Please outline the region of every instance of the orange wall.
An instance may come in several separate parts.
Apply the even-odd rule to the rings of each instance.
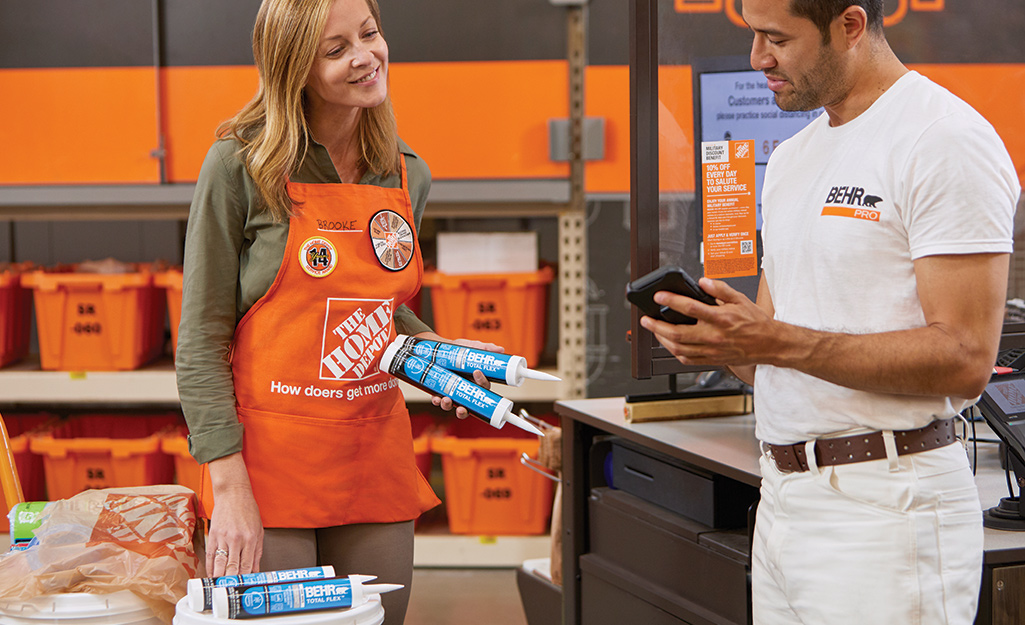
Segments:
[[[109,182],[140,183],[160,182],[158,161],[149,154],[158,147],[155,71],[150,68],[109,68],[103,69],[8,69],[0,71],[0,184],[105,183]]]
[[[392,64],[391,91],[403,138],[428,161],[435,179],[538,179],[567,177],[568,165],[548,160],[548,119],[568,117],[567,66],[564,61],[514,61],[502,62],[418,63]],[[0,184],[158,183],[160,167],[151,153],[158,145],[154,70],[147,68],[91,68],[87,69],[0,69],[0,76]],[[168,181],[194,182],[217,126],[250,100],[257,87],[257,74],[252,66],[174,67],[161,71]],[[913,67],[968,101],[995,125],[1025,179],[1025,64],[922,65]],[[605,158],[586,165],[588,193],[627,193],[629,189],[629,72],[626,66],[590,66],[585,76],[587,116],[605,118]],[[662,68],[660,179],[663,190],[693,190],[691,75],[689,66]]]
[[[428,163],[436,179],[566,178],[569,174],[568,164],[549,161],[548,119],[569,117],[567,64],[563,61],[515,61],[511,62],[431,63],[392,64],[391,90],[401,135]]]
[[[1025,113],[1025,64],[932,64],[928,65],[915,65],[909,66],[949,90],[971,105],[992,124],[1004,142],[1014,163],[1020,180],[1025,181]]]

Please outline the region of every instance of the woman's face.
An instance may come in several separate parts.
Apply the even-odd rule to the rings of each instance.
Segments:
[[[388,48],[365,0],[334,0],[327,19],[306,84],[306,94],[316,108],[372,108],[382,103],[387,95]]]

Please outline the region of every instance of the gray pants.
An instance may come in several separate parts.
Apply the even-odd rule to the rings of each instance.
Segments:
[[[379,578],[371,583],[389,583],[402,584],[405,588],[380,595],[386,613],[384,625],[402,625],[409,600],[412,580],[414,527],[413,521],[396,523],[361,524],[315,529],[265,529],[264,546],[260,570],[265,571],[332,565],[337,575],[362,574],[375,575]]]

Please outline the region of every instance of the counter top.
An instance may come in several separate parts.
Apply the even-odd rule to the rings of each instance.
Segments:
[[[559,401],[555,411],[562,416],[627,439],[701,468],[756,486],[760,483],[759,447],[754,435],[755,418],[753,414],[739,416],[639,423],[627,423],[624,414],[624,397]],[[974,451],[970,441],[968,445],[969,459],[976,453],[976,478],[982,509],[997,506],[1001,497],[1009,496],[1004,470],[1000,468],[998,445],[991,442],[979,442]],[[986,562],[1020,561],[1025,544],[1025,533],[986,528],[985,533]],[[993,440],[997,437],[984,422],[975,422],[976,436],[984,441]]]

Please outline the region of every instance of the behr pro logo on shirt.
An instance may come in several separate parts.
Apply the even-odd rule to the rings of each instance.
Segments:
[[[855,218],[870,221],[879,222],[881,215],[880,204],[886,203],[881,197],[867,193],[864,188],[856,186],[834,186],[829,190],[821,215]]]
[[[328,298],[319,378],[325,380],[360,380],[378,372],[376,363],[389,341],[392,322],[393,304],[391,300],[364,300]]]

